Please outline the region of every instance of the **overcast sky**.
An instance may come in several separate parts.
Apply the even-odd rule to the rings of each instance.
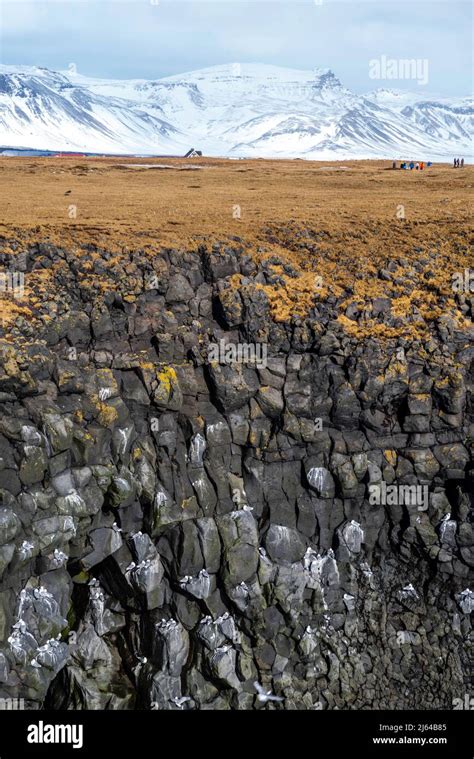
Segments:
[[[68,0],[0,0],[0,59],[2,63],[36,65],[63,70],[73,63],[83,75],[117,78],[156,78],[222,63],[266,63],[297,68],[330,67],[347,87],[360,93],[382,86],[448,95],[469,95],[472,90],[472,4],[466,0],[349,0],[291,0],[284,2],[269,0],[210,0]],[[428,59],[429,73],[427,85],[402,80],[375,82],[369,77],[369,61],[383,55],[396,59],[405,58]]]

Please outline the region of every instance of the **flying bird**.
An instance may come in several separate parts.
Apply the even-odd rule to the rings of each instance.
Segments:
[[[271,693],[271,691],[267,691],[255,680],[254,686],[258,694],[257,696],[257,700],[262,703],[266,703],[270,701],[277,702],[281,702],[285,699],[282,697],[276,696]]]

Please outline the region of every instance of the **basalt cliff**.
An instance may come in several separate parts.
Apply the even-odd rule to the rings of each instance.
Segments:
[[[118,257],[104,249],[84,244],[79,252],[39,241],[17,245],[1,256],[2,267],[34,276],[37,287],[28,319],[7,288],[22,285],[5,279],[0,366],[0,698],[24,698],[29,709],[452,709],[468,694],[470,615],[473,608],[472,447],[472,295],[455,295],[462,323],[442,311],[417,333],[403,313],[393,314],[389,297],[374,298],[369,315],[347,301],[348,293],[315,298],[304,314],[275,317],[275,305],[286,284],[300,276],[288,263],[272,258],[257,261],[240,242],[199,246],[195,250],[157,249],[153,257],[136,248]],[[397,279],[397,261],[379,273],[382,288]]]

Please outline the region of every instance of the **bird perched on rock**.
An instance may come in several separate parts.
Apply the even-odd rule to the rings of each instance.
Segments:
[[[185,703],[191,701],[190,697],[184,696],[180,697],[176,697],[169,700],[174,704],[179,707],[178,708],[182,709]]]

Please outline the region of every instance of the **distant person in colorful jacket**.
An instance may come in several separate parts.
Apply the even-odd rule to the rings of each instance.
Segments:
[[[415,165],[413,161],[411,161],[409,165],[409,169],[412,170],[413,170]]]

